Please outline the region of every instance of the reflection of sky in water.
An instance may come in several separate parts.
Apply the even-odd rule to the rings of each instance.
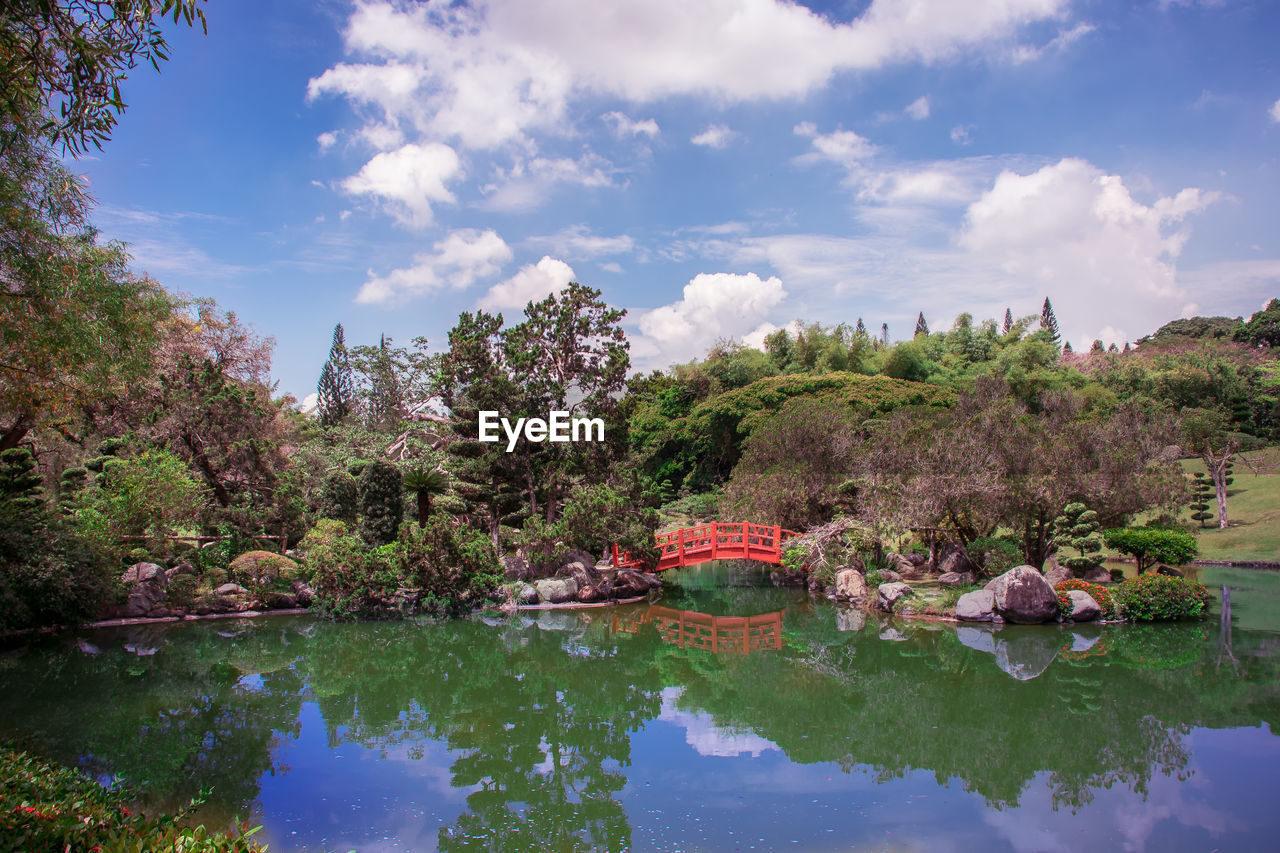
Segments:
[[[740,731],[716,725],[712,718],[706,714],[682,711],[677,707],[679,698],[683,691],[681,687],[667,687],[662,692],[662,710],[657,720],[684,728],[687,742],[700,756],[717,757],[737,756],[744,754],[756,757],[766,751],[780,749],[777,745],[748,731]]]

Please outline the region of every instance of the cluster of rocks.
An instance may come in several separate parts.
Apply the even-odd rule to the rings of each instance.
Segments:
[[[1058,597],[1050,578],[1032,566],[1024,565],[1012,569],[989,582],[984,589],[962,595],[956,603],[956,618],[963,621],[978,622],[1008,622],[1016,624],[1038,624],[1057,620],[1059,616]],[[1087,592],[1074,590],[1067,593],[1074,607],[1067,618],[1077,622],[1094,621],[1101,615],[1101,607]]]
[[[645,596],[662,585],[660,579],[655,575],[624,569],[616,569],[607,561],[596,562],[590,554],[582,551],[572,551],[562,560],[557,568],[548,577],[536,577],[527,560],[522,555],[508,555],[503,558],[504,577],[508,584],[510,602],[518,606],[557,605],[580,603],[589,604],[630,599]]]
[[[128,591],[125,602],[104,612],[104,618],[158,618],[242,612],[269,609],[292,609],[309,606],[315,591],[302,580],[292,580],[291,591],[266,590],[255,592],[235,583],[225,583],[212,590],[210,595],[196,601],[175,601],[170,589],[173,580],[181,576],[196,576],[197,572],[190,563],[182,562],[168,569],[154,562],[139,562],[129,567],[119,578]],[[296,563],[278,555],[270,555],[274,561],[286,561],[286,568],[296,572]],[[232,562],[233,572],[239,562],[259,552],[251,552]]]

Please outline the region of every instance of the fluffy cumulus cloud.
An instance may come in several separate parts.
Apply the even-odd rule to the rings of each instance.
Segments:
[[[465,148],[491,148],[522,137],[530,130],[563,127],[571,98],[586,94],[616,96],[640,104],[671,96],[702,95],[728,102],[802,96],[824,85],[839,71],[872,69],[907,61],[930,63],[1012,42],[1024,26],[1059,17],[1067,0],[874,1],[858,19],[837,23],[800,5],[780,0],[615,0],[606,4],[591,0],[492,0],[464,5],[358,2],[343,33],[351,61],[333,66],[309,83],[310,96],[344,96],[378,121],[440,140],[455,140]]]
[[[358,303],[389,304],[404,298],[433,292],[442,288],[465,289],[480,280],[497,274],[513,257],[511,249],[500,236],[491,230],[460,229],[453,231],[435,244],[432,252],[415,255],[412,267],[396,270],[385,276],[375,276],[372,272],[356,297]]]
[[[651,139],[657,137],[661,131],[655,119],[634,120],[620,111],[612,111],[601,115],[602,120],[609,124],[619,139],[640,136],[646,136]]]
[[[525,265],[512,277],[493,286],[478,302],[478,308],[490,311],[506,309],[522,309],[529,301],[537,301],[562,290],[576,278],[572,268],[561,260],[545,256],[535,264]]]
[[[904,112],[906,116],[914,120],[922,120],[929,117],[931,108],[930,99],[926,96],[922,96],[914,101],[905,108]]]
[[[1176,262],[1189,233],[1181,224],[1188,215],[1204,209],[1217,195],[1190,188],[1146,205],[1134,198],[1119,176],[1111,175],[1083,160],[1069,158],[1026,175],[1009,170],[999,175],[991,188],[969,207],[959,244],[973,261],[990,269],[993,274],[1019,281],[1052,296],[1059,318],[1074,318],[1064,325],[1075,344],[1085,344],[1095,336],[1110,344],[1133,340],[1167,318],[1179,315],[1190,298],[1176,276]],[[1079,318],[1097,318],[1098,328],[1081,327]]]
[[[482,206],[488,210],[504,212],[524,212],[538,207],[557,186],[562,184],[590,189],[618,187],[612,176],[613,166],[608,160],[589,152],[576,159],[536,157],[531,159],[517,159],[510,169],[496,169],[495,180],[481,188],[486,197]]]
[[[641,314],[637,323],[642,336],[633,344],[633,351],[641,360],[659,357],[662,363],[685,360],[701,355],[718,339],[743,337],[757,331],[787,295],[779,277],[760,278],[757,274],[705,273],[696,276],[685,285],[682,299]]]
[[[407,144],[396,150],[377,154],[356,173],[342,182],[342,189],[349,194],[370,196],[385,204],[401,224],[415,228],[429,226],[434,220],[432,205],[457,201],[446,185],[461,174],[460,161],[455,151],[447,145],[437,143]]]

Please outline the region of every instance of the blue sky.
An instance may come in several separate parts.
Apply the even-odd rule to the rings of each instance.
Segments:
[[[516,321],[524,304],[574,280],[601,289],[609,303],[625,308],[636,367],[659,367],[700,355],[720,337],[752,340],[795,319],[889,325],[891,337],[908,337],[920,310],[936,330],[965,310],[980,318],[1037,313],[1046,294],[1072,344],[1131,341],[1184,313],[1246,315],[1280,292],[1280,53],[1280,5],[1261,2],[1069,2],[1065,0],[917,0],[797,5],[769,0],[507,0],[462,4],[383,2],[256,3],[222,0],[208,5],[209,33],[172,30],[172,59],[159,73],[137,68],[123,90],[130,108],[104,151],[76,164],[89,178],[103,237],[129,242],[136,266],[174,290],[211,297],[277,341],[273,371],[281,390],[302,398],[313,391],[335,322],[343,322],[350,344],[423,335],[441,346],[460,311],[483,307]]]

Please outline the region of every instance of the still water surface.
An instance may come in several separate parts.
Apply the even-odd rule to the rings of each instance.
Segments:
[[[762,573],[718,565],[687,571],[658,604],[440,622],[334,624],[307,617],[274,617],[97,631],[0,653],[0,732],[107,780],[128,778],[169,809],[211,786],[204,820],[219,823],[237,816],[262,825],[272,850],[1020,850],[1272,850],[1280,833],[1280,737],[1280,576],[1206,569],[1203,582],[1232,585],[1233,620],[1150,626],[977,628],[878,618],[770,585]]]

